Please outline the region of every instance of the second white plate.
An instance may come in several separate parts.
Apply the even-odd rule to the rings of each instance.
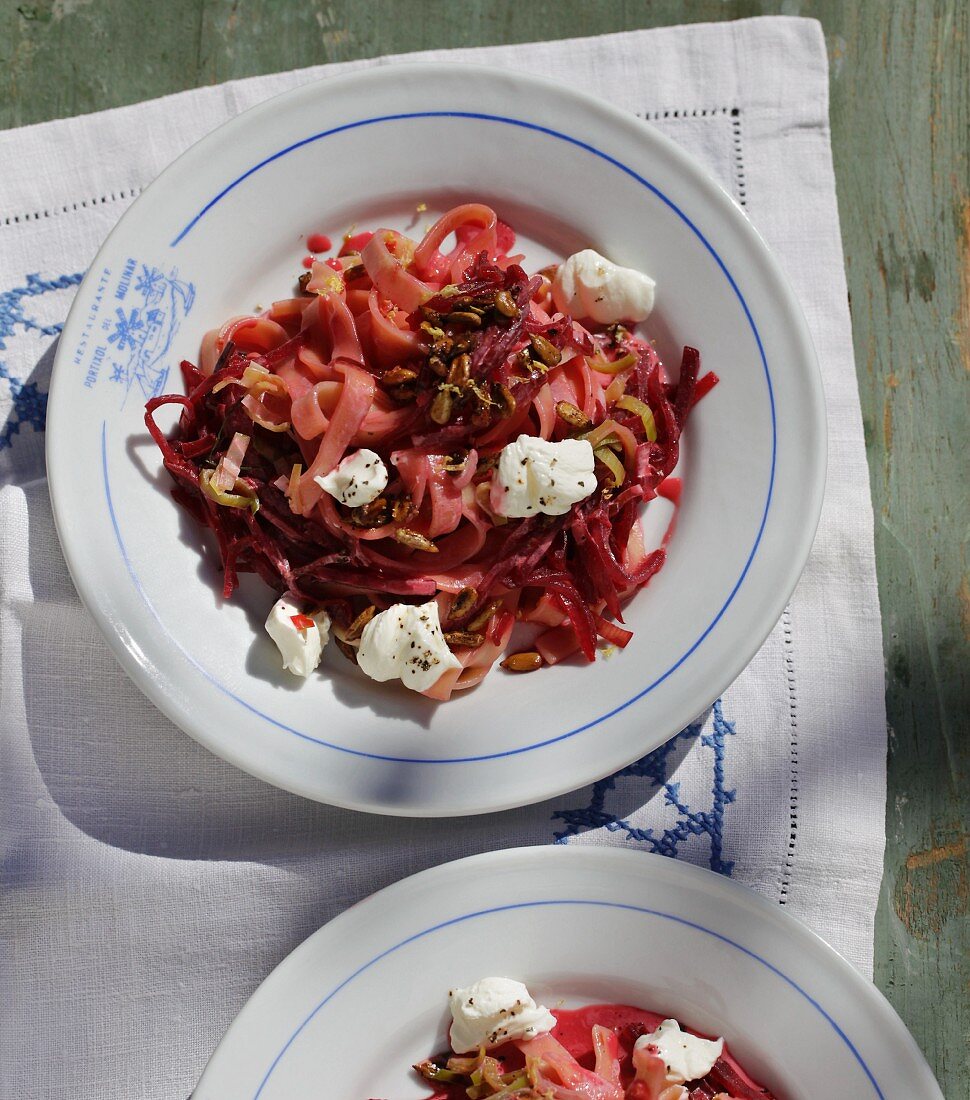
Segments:
[[[511,850],[468,858],[415,875],[380,892],[334,919],[289,956],[268,978],[239,1015],[205,1070],[193,1100],[315,1100],[338,1089],[341,1100],[381,1097],[408,1100],[428,1095],[409,1067],[447,1047],[447,990],[490,974],[520,979],[545,1004],[628,1003],[670,1015],[703,1033],[722,1035],[741,1064],[782,1100],[816,1100],[820,1097],[886,1100],[941,1100],[942,1095],[913,1039],[881,994],[826,944],[775,905],[725,878],[670,859],[620,849],[543,847]]]

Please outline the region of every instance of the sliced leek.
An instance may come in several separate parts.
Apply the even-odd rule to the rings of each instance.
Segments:
[[[624,466],[614,452],[607,446],[601,446],[594,449],[594,454],[597,459],[607,466],[613,477],[613,484],[616,488],[623,483],[626,477],[626,471]]]
[[[637,358],[633,353],[629,353],[614,361],[610,361],[599,355],[587,356],[587,363],[592,369],[602,373],[615,375],[636,365]]]
[[[631,395],[624,395],[615,402],[617,407],[637,414],[642,420],[647,438],[650,442],[656,442],[658,435],[655,419],[652,411],[648,405]]]
[[[199,476],[199,485],[204,494],[218,504],[226,507],[249,508],[255,513],[259,508],[259,500],[254,490],[242,479],[237,478],[231,492],[225,492],[214,487],[211,483],[214,470],[202,469]]]
[[[281,396],[287,396],[288,392],[282,379],[274,375],[263,365],[255,362],[248,364],[240,378],[225,378],[214,386],[212,392],[217,393],[226,387],[233,384],[240,385],[254,395],[264,392],[271,392]]]
[[[438,1081],[448,1083],[458,1082],[462,1079],[462,1075],[446,1068],[438,1065],[430,1060],[428,1060],[413,1066],[426,1080]]]
[[[604,393],[604,399],[607,406],[608,407],[615,403],[623,394],[625,389],[626,380],[616,377],[609,384]]]
[[[279,423],[267,420],[252,412],[252,409],[247,409],[254,423],[271,432],[277,433],[281,433],[289,431],[291,427],[290,421],[279,422]]]

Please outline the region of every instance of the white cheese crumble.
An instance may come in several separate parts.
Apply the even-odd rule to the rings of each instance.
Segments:
[[[655,281],[643,272],[614,264],[593,249],[585,249],[568,257],[558,268],[553,283],[552,291],[555,304],[558,309],[579,319],[590,319],[602,325],[625,321],[636,322],[646,320],[654,307]]]
[[[283,660],[283,667],[295,675],[307,678],[320,663],[323,649],[329,640],[330,617],[326,612],[321,610],[310,614],[305,613],[298,605],[286,596],[274,603],[264,627],[277,646]],[[309,620],[312,625],[302,624],[297,626],[301,616]]]
[[[634,1049],[638,1050],[650,1045],[655,1046],[667,1067],[667,1083],[672,1084],[682,1084],[701,1079],[709,1073],[723,1052],[724,1042],[722,1037],[715,1041],[704,1039],[682,1031],[678,1022],[671,1018],[662,1022],[654,1032],[643,1035],[637,1040]]]
[[[376,499],[386,487],[388,482],[388,470],[379,456],[371,450],[365,448],[348,455],[327,475],[314,477],[314,481],[326,492],[342,503],[350,507],[356,507],[367,504]]]
[[[492,1048],[515,1039],[530,1039],[550,1031],[556,1026],[556,1019],[546,1007],[537,1004],[523,983],[507,978],[491,977],[479,980],[467,988],[452,990],[448,997],[453,1020],[450,1036],[453,1051],[460,1054],[478,1050],[482,1046]]]
[[[507,517],[520,518],[542,513],[549,515],[564,515],[574,503],[584,499],[596,489],[593,448],[587,440],[568,439],[558,442],[550,442],[524,434],[503,448],[492,484],[490,503],[494,511]]]
[[[374,616],[364,628],[357,654],[358,665],[365,674],[378,681],[400,678],[405,686],[420,692],[432,686],[446,670],[461,668],[461,664],[448,647],[441,630],[438,606],[433,600],[423,605],[396,604]]]

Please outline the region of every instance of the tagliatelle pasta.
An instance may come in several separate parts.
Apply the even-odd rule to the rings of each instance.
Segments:
[[[638,520],[643,503],[656,496],[678,461],[679,441],[692,405],[717,379],[699,376],[700,354],[686,347],[676,382],[668,377],[651,344],[623,326],[585,324],[554,309],[549,271],[529,276],[514,253],[515,235],[488,206],[472,202],[447,211],[418,242],[390,229],[348,237],[338,257],[316,262],[300,281],[300,292],[257,315],[235,316],[203,338],[199,364],[181,363],[186,392],[153,398],[145,418],[175,483],[175,501],[216,534],[224,570],[223,595],[231,597],[241,572],[256,572],[275,592],[328,611],[339,646],[353,659],[361,619],[398,602],[437,602],[446,640],[461,666],[447,670],[426,694],[440,700],[480,682],[507,647],[515,621],[536,623],[537,664],[551,664],[578,652],[591,662],[599,639],[622,648],[632,636],[622,623],[622,605],[664,565],[665,548],[646,549]],[[570,438],[587,441],[596,460],[586,497],[561,514],[509,516],[493,483],[502,449],[522,435],[556,443]],[[342,460],[367,448],[387,467],[387,486],[366,503],[350,507],[320,485]],[[154,411],[169,403],[182,406],[178,427],[170,439],[155,423]]]

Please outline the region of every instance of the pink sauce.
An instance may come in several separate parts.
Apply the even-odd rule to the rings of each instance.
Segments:
[[[667,499],[675,506],[673,514],[661,542],[661,546],[666,550],[675,532],[682,493],[682,479],[678,477],[667,477],[657,488],[658,496]]]
[[[308,270],[311,269],[315,261],[315,256],[307,254],[303,257],[302,262],[302,266]]]
[[[584,1068],[593,1069],[595,1060],[592,1039],[592,1029],[597,1023],[617,1033],[619,1044],[621,1081],[625,1089],[634,1079],[632,1056],[634,1044],[641,1035],[653,1032],[665,1016],[632,1006],[616,1004],[599,1004],[572,1010],[557,1009],[553,1013],[558,1023],[552,1034]],[[772,1095],[749,1076],[735,1060],[725,1045],[723,1053],[708,1077],[690,1085],[690,1095],[703,1099],[722,1091],[743,1100],[754,1098],[772,1100]],[[512,1043],[489,1052],[500,1060],[507,1071],[523,1066],[522,1054]],[[439,1086],[427,1100],[467,1100],[464,1088],[459,1084]],[[706,1038],[715,1038],[685,1027],[685,1031]],[[447,1054],[433,1059],[440,1064],[447,1059]]]
[[[343,255],[360,252],[366,244],[374,235],[372,231],[365,231],[363,232],[345,237],[344,242],[339,254]]]
[[[681,499],[682,489],[682,479],[679,477],[666,477],[657,487],[657,495],[669,500],[675,505],[679,505]]]
[[[327,252],[332,248],[332,242],[329,236],[320,233],[316,233],[310,235],[307,239],[307,247],[310,252],[316,253]]]
[[[664,1019],[662,1015],[630,1006],[612,1004],[608,1005],[591,1005],[577,1010],[558,1010],[553,1013],[557,1020],[557,1025],[552,1034],[585,1068],[593,1069],[595,1060],[592,1041],[592,1028],[596,1023],[617,1032],[620,1041],[621,1077],[625,1085],[634,1075],[631,1058],[634,1044],[639,1035],[653,1031]]]
[[[632,1006],[608,1004],[587,1006],[577,1010],[558,1010],[553,1013],[558,1023],[552,1034],[584,1067],[592,1069],[595,1061],[591,1031],[596,1023],[618,1033],[621,1060],[621,1079],[625,1087],[633,1079],[632,1052],[638,1036],[654,1031],[665,1016]],[[755,1094],[768,1098],[770,1094],[750,1078],[738,1064],[725,1046],[722,1056],[712,1071],[712,1076],[725,1067]],[[685,1031],[703,1038],[713,1039],[718,1037],[706,1035],[685,1026]]]

